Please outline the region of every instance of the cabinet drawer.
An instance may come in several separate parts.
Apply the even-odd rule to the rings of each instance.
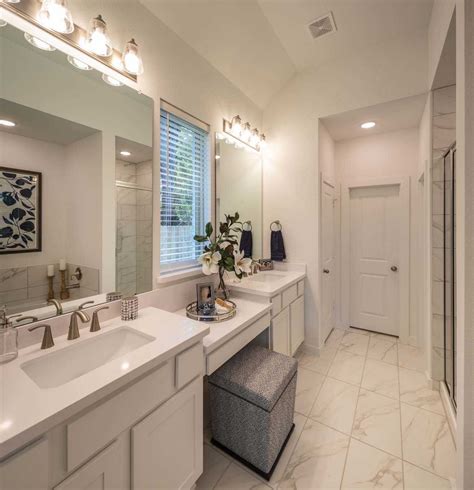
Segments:
[[[297,283],[297,293],[298,297],[302,296],[304,293],[305,285],[304,280],[302,280]]]
[[[282,292],[282,309],[285,308],[297,298],[298,296],[297,284],[294,284],[287,289]]]
[[[67,424],[67,470],[70,471],[83,462],[114,439],[124,430],[132,425],[147,413],[173,394],[175,382],[174,375],[174,357],[139,381],[73,421]]]
[[[202,376],[203,366],[203,347],[202,343],[198,343],[180,354],[176,356],[176,388],[179,389],[188,383],[198,375]]]
[[[279,294],[271,298],[272,308],[271,314],[272,312],[272,317],[276,316],[281,310],[282,308],[282,302],[281,295]]]
[[[207,355],[206,365],[207,363],[206,374],[210,375],[211,374],[252,340],[265,329],[269,327],[271,322],[270,313],[267,313],[262,317],[213,352]]]
[[[49,469],[49,462],[48,439],[41,439],[7,459],[0,464],[0,488],[7,490],[47,490],[49,487],[48,475]]]

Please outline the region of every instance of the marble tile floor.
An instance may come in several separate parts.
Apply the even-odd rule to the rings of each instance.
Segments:
[[[295,418],[296,427],[269,483],[209,444],[209,434],[205,437],[204,456],[204,472],[197,484],[196,489],[231,489],[236,490],[259,489],[374,489],[426,490],[454,488],[455,462],[455,448],[439,394],[431,389],[422,371],[422,354],[418,349],[400,343],[392,337],[350,329],[350,331],[334,330],[319,357],[304,351],[298,354],[299,366]]]

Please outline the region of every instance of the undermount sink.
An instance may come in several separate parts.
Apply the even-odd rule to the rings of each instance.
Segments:
[[[155,341],[154,337],[147,335],[129,327],[123,326],[116,329],[76,343],[72,345],[33,360],[26,362],[20,366],[26,374],[41,388],[52,388],[60,386],[81,376],[150,342]]]
[[[249,275],[249,280],[257,282],[266,283],[270,283],[278,281],[285,277],[285,275],[271,272],[260,272],[260,273],[250,276]]]

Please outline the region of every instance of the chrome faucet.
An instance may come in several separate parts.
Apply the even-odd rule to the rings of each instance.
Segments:
[[[51,326],[47,324],[42,324],[32,327],[31,326],[28,330],[31,332],[35,330],[41,328],[45,328],[44,332],[41,347],[42,350],[50,348],[54,346],[54,342],[51,329]]]
[[[63,309],[61,303],[57,299],[53,298],[49,300],[48,300],[47,304],[53,304],[56,308],[56,315],[62,315],[63,313]]]
[[[71,314],[69,327],[67,340],[72,340],[76,339],[80,337],[77,318],[79,317],[82,323],[89,322],[90,318],[84,311],[80,310],[76,310]]]

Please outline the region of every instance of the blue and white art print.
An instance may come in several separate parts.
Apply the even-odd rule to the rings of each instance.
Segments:
[[[41,251],[41,173],[0,166],[0,254],[36,252]]]

